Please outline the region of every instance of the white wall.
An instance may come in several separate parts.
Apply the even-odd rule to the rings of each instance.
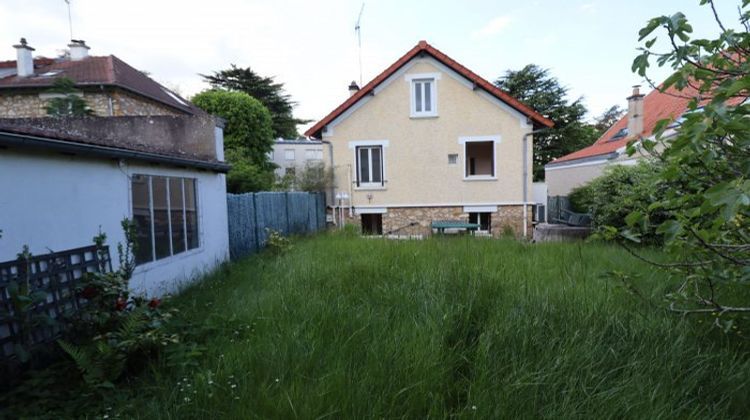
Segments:
[[[228,258],[228,238],[225,176],[214,172],[172,168],[139,162],[126,162],[121,166],[114,160],[96,159],[14,150],[0,150],[0,228],[3,232],[0,241],[0,262],[14,259],[25,243],[33,254],[39,254],[90,245],[99,228],[107,234],[111,257],[116,267],[117,261],[116,243],[125,241],[120,223],[123,218],[132,216],[131,198],[129,176],[133,174],[162,175],[195,178],[197,189],[200,246],[196,249],[137,267],[130,285],[136,292],[157,295],[176,292],[183,283],[199,276]]]
[[[273,157],[271,161],[279,166],[275,171],[276,175],[281,176],[285,176],[285,168],[297,168],[298,171],[305,167],[308,162],[313,163],[317,162],[324,163],[327,159],[327,145],[317,142],[304,143],[299,141],[293,142],[275,142],[273,146]],[[322,155],[322,160],[310,160],[306,159],[306,150],[316,150]],[[295,160],[287,160],[285,157],[285,150],[295,150]]]

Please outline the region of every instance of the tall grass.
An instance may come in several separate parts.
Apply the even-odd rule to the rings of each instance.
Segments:
[[[612,246],[597,244],[521,244],[517,242],[461,238],[405,242],[364,239],[344,234],[331,234],[296,242],[293,250],[279,257],[268,253],[245,259],[188,290],[176,299],[183,318],[204,326],[205,352],[193,367],[170,367],[163,361],[131,386],[135,397],[128,402],[115,403],[114,412],[139,418],[422,418],[426,417],[531,418],[749,418],[750,370],[749,345],[710,331],[704,324],[662,311],[661,300],[670,283],[663,275]],[[637,274],[636,286],[646,294],[641,299],[602,274],[613,269]]]

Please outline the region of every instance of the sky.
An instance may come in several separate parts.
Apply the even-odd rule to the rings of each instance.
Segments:
[[[114,55],[187,97],[207,88],[200,75],[227,68],[232,64],[251,68],[262,76],[274,76],[296,103],[295,117],[319,120],[348,97],[347,86],[353,80],[359,80],[359,52],[354,26],[361,9],[362,72],[365,84],[423,39],[491,82],[509,69],[519,69],[532,62],[546,68],[569,90],[569,99],[582,97],[592,119],[614,104],[624,106],[632,85],[646,83],[629,69],[639,46],[637,31],[652,17],[683,11],[691,22],[697,36],[716,36],[717,28],[708,8],[698,6],[698,0],[515,0],[452,0],[365,0],[343,0],[70,0],[74,39],[85,39],[92,55]],[[65,48],[70,38],[66,0],[0,0],[0,60],[15,59],[14,45],[24,36],[38,55],[55,56]],[[717,0],[722,18],[728,26],[736,26],[738,0]],[[659,81],[668,75],[667,69],[653,69],[652,78]]]

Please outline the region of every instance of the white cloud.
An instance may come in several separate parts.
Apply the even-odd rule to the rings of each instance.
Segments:
[[[585,3],[581,4],[579,8],[583,12],[590,13],[594,13],[596,10],[596,4],[593,2],[588,2],[590,3]]]
[[[486,38],[497,34],[504,30],[512,21],[511,17],[506,15],[495,17],[495,18],[491,20],[485,25],[479,29],[473,32],[472,35],[475,38]]]

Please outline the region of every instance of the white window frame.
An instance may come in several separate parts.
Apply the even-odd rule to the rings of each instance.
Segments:
[[[383,190],[387,189],[388,178],[387,177],[387,163],[386,150],[389,145],[389,140],[361,140],[359,141],[352,141],[348,142],[348,146],[352,151],[353,155],[352,176],[352,183],[355,190]],[[363,147],[376,147],[381,146],[381,170],[382,182],[371,183],[373,182],[357,184],[359,163],[358,148]]]
[[[356,157],[355,166],[356,176],[355,181],[358,185],[357,188],[363,189],[382,188],[385,186],[384,169],[384,161],[383,157],[384,153],[384,149],[382,145],[363,145],[355,147],[355,153]],[[359,181],[360,177],[361,157],[359,152],[363,149],[368,150],[368,168],[369,172],[368,176],[369,182],[365,182]],[[373,177],[373,157],[372,150],[375,149],[380,149],[380,167],[381,181],[372,181]]]
[[[440,73],[418,73],[405,75],[405,79],[410,83],[410,118],[433,118],[438,116],[438,98],[437,85],[440,78]],[[430,82],[431,111],[424,111],[424,88],[421,96],[422,98],[422,111],[416,111],[416,83]]]
[[[285,160],[292,160],[292,161],[296,159],[296,154],[294,149],[286,149],[285,148],[284,153]]]
[[[499,169],[497,165],[497,157],[498,145],[501,141],[501,135],[491,135],[489,136],[476,136],[460,137],[458,142],[462,145],[463,152],[463,181],[490,181],[497,180]],[[493,175],[467,175],[466,165],[468,164],[467,149],[467,144],[476,142],[492,142],[493,146],[492,154],[493,164]]]
[[[134,173],[129,178],[133,176],[142,176],[147,178],[148,190],[148,205],[150,214],[151,246],[151,259],[137,264],[136,269],[141,270],[145,267],[150,267],[156,264],[160,264],[175,257],[186,255],[202,251],[204,234],[202,229],[203,223],[201,218],[204,211],[200,208],[199,195],[199,186],[198,179],[184,176],[174,176],[162,174]],[[165,188],[167,199],[167,203],[169,248],[170,252],[167,256],[161,258],[157,258],[156,253],[156,244],[154,214],[153,179],[155,177],[166,178],[166,183]],[[171,214],[171,206],[170,179],[179,179],[182,192],[182,220],[183,238],[185,250],[175,253],[172,233],[173,229]],[[187,231],[187,216],[185,180],[192,180],[194,189],[193,196],[195,202],[197,246],[193,248],[189,247]],[[132,180],[129,181],[129,205],[130,209],[129,214],[132,219],[134,212],[133,206],[134,202],[133,195]]]

